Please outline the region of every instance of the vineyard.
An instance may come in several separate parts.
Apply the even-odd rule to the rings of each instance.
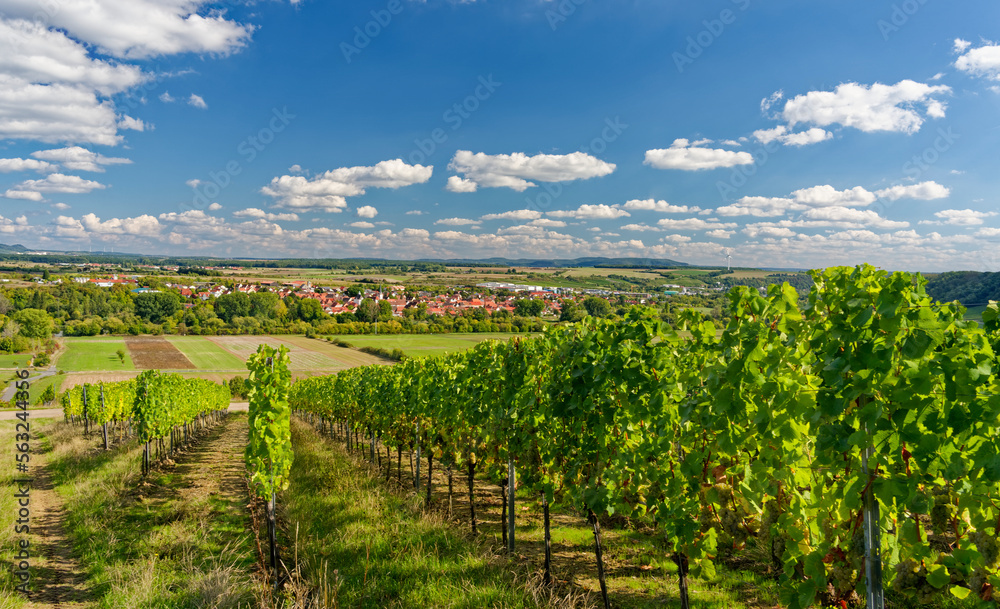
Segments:
[[[370,366],[295,382],[289,397],[293,408],[316,418],[374,457],[385,449],[387,478],[391,473],[391,449],[417,452],[417,486],[421,450],[429,465],[468,471],[471,528],[476,533],[474,487],[476,473],[502,483],[508,524],[503,534],[509,549],[515,545],[515,488],[538,494],[546,509],[574,509],[593,526],[597,570],[604,589],[600,522],[615,516],[657,528],[678,567],[682,606],[687,607],[687,574],[711,577],[720,553],[740,553],[752,537],[766,544],[780,576],[783,606],[793,609],[819,603],[845,606],[865,598],[870,606],[882,606],[883,585],[918,602],[939,604],[945,596],[991,600],[1000,581],[1000,430],[1000,396],[996,354],[1000,346],[1000,317],[995,303],[984,312],[985,329],[963,319],[961,307],[931,301],[919,276],[879,271],[867,266],[813,272],[815,284],[804,307],[790,286],[771,286],[766,297],[749,288],[733,288],[729,298],[729,323],[720,331],[694,311],[682,313],[680,335],[653,316],[635,311],[625,323],[591,319],[577,325],[552,328],[541,337],[482,343],[467,353],[412,360],[393,367]],[[546,582],[558,566],[546,552]]]

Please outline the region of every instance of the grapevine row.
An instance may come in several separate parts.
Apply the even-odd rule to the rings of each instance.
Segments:
[[[463,467],[502,480],[513,461],[520,485],[588,515],[596,527],[600,515],[621,514],[655,524],[667,539],[681,574],[682,595],[687,571],[711,577],[719,552],[740,550],[752,536],[765,542],[781,575],[782,603],[790,609],[881,594],[872,591],[886,562],[885,580],[901,593],[929,600],[942,593],[991,599],[1000,581],[1000,390],[996,354],[1000,333],[996,304],[984,313],[985,328],[963,319],[961,306],[935,303],[925,294],[922,277],[861,267],[813,271],[814,286],[803,308],[789,285],[771,287],[766,297],[745,287],[729,293],[729,323],[720,331],[694,311],[683,312],[679,334],[650,314],[634,312],[624,324],[592,319],[574,326],[553,328],[540,337],[482,344],[467,353],[350,370],[293,384],[292,407],[338,421],[391,447],[418,447],[449,467]]]

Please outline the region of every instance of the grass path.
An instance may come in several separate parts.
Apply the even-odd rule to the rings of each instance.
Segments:
[[[86,582],[86,575],[72,551],[72,546],[66,533],[66,511],[53,483],[48,457],[52,450],[51,442],[44,441],[42,454],[37,454],[33,464],[35,473],[31,493],[33,544],[37,553],[35,560],[34,578],[36,583],[27,606],[32,609],[48,608],[71,609],[91,607],[94,597]]]
[[[279,498],[279,508],[289,545],[295,544],[300,567],[310,588],[325,601],[320,607],[438,608],[527,607],[550,606],[537,601],[523,581],[516,583],[509,562],[448,524],[439,514],[422,511],[420,499],[390,490],[373,470],[362,467],[338,445],[334,445],[303,421],[293,418],[292,435],[296,453],[290,487]]]
[[[252,575],[255,556],[248,533],[249,519],[246,494],[240,477],[243,469],[242,450],[246,443],[246,417],[232,414],[223,423],[200,432],[189,445],[154,467],[152,474],[143,480],[139,471],[141,448],[132,442],[107,452],[100,449],[95,437],[81,438],[81,429],[61,422],[52,426],[53,454],[51,461],[53,481],[66,509],[65,530],[85,570],[90,589],[101,608],[247,607],[253,605],[255,580]]]

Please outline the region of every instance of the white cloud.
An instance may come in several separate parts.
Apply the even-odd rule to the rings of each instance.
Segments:
[[[961,39],[956,38],[954,41],[954,51],[957,53],[964,53],[972,44],[971,42]]]
[[[233,212],[233,217],[244,218],[264,219],[271,222],[280,221],[299,221],[299,215],[292,213],[287,213],[279,214],[269,213],[257,208],[250,208]],[[218,205],[217,209],[221,209],[222,205]],[[208,209],[213,210],[211,204]]]
[[[128,116],[122,116],[118,123],[117,122],[119,129],[132,130],[142,132],[146,130],[148,124],[141,120]]]
[[[751,238],[763,237],[767,238],[795,237],[797,233],[787,228],[768,226],[749,225],[741,231]]]
[[[971,44],[964,41],[965,47],[960,48],[956,40],[956,50],[964,53],[955,61],[955,67],[964,72],[994,80],[1000,80],[1000,45],[990,43],[967,51],[966,50]]]
[[[935,216],[941,220],[939,224],[962,226],[977,226],[983,224],[985,218],[996,216],[997,212],[982,212],[969,209],[959,210],[950,209],[941,211],[935,213]],[[923,224],[931,222],[924,221]]]
[[[736,223],[721,223],[711,219],[707,221],[700,218],[677,219],[665,218],[658,221],[657,225],[666,230],[687,230],[694,231],[724,229],[730,229],[738,227]]]
[[[202,183],[201,180],[197,179],[192,179],[185,182],[185,184],[191,188],[196,188]]]
[[[354,228],[371,229],[376,226],[372,223],[364,221],[356,221],[347,225]]]
[[[871,204],[876,200],[876,196],[862,187],[856,187],[839,191],[829,185],[821,185],[792,192],[795,202],[812,207],[838,206],[842,207],[863,207]]]
[[[646,199],[644,200],[628,200],[622,207],[627,210],[638,211],[654,211],[662,213],[696,213],[702,211],[701,208],[694,206],[679,206],[670,204],[666,201],[660,200]]]
[[[534,226],[548,228],[562,228],[567,226],[567,223],[563,221],[547,219],[548,218],[540,218],[531,221],[527,224],[530,226]]]
[[[213,211],[217,211],[222,209],[223,207],[222,205],[216,202],[212,202],[208,207],[208,210]]]
[[[376,208],[372,206],[363,206],[358,208],[357,208],[355,213],[358,217],[370,219],[374,218],[379,214]]]
[[[311,179],[301,176],[286,175],[274,178],[269,185],[260,190],[263,194],[277,199],[276,206],[302,212],[313,211],[339,212],[347,207],[346,197],[365,194],[365,188],[387,188],[394,189],[427,182],[433,173],[433,166],[409,165],[399,159],[381,162],[371,167],[363,166],[340,168],[326,172]]]
[[[121,58],[142,58],[183,53],[216,54],[224,55],[237,50],[247,43],[254,28],[226,19],[220,11],[210,11],[207,0],[90,0],[88,1],[65,1],[58,4],[57,9],[45,12],[46,22],[53,27],[66,31],[76,39],[94,45],[103,53]],[[12,18],[34,19],[41,9],[37,0],[0,0],[0,11]]]
[[[799,147],[818,143],[832,138],[832,133],[820,128],[814,127],[801,132],[792,132],[782,124],[772,129],[758,130],[753,132],[753,136],[764,145],[774,141],[787,145]]]
[[[207,109],[208,105],[201,96],[192,93],[189,98],[187,104],[200,109]]]
[[[0,72],[0,138],[34,140],[47,143],[70,142],[88,143],[111,146],[117,145],[123,139],[118,134],[118,120],[112,102],[99,100],[94,91],[82,86],[59,83],[37,84]]]
[[[304,171],[300,164],[294,164],[287,170],[292,174],[300,174],[304,173]]]
[[[3,195],[5,198],[21,200],[41,201],[45,199],[40,192],[20,190],[15,188],[16,189],[8,189]]]
[[[735,233],[735,231],[729,231],[722,229],[716,229],[705,232],[706,237],[720,239],[728,239],[732,237]]]
[[[545,213],[550,217],[561,218],[590,219],[613,219],[623,217],[630,217],[629,213],[616,207],[603,204],[591,205],[587,203],[574,210],[554,211]]]
[[[675,140],[669,149],[655,149],[646,151],[644,164],[660,169],[674,169],[692,171],[721,168],[752,164],[753,160],[752,154],[745,152],[736,152],[723,149],[713,149],[694,146],[686,139],[681,138]]]
[[[456,193],[472,193],[478,191],[478,184],[474,181],[470,179],[464,179],[458,176],[450,176],[447,181],[446,188],[448,191]]]
[[[535,220],[542,217],[542,213],[534,210],[522,209],[524,210],[515,210],[506,212],[483,215],[480,219],[484,221],[495,220]]]
[[[12,190],[41,193],[84,194],[94,190],[107,188],[106,186],[98,182],[84,179],[77,176],[54,173],[42,179],[34,180],[27,180],[15,186]],[[41,199],[32,197],[32,201]],[[8,191],[8,198],[11,191]]]
[[[801,216],[807,220],[804,225],[819,226],[824,225],[848,228],[860,228],[897,229],[909,227],[909,223],[904,221],[891,221],[881,217],[874,210],[862,210],[843,207],[823,207],[806,210]]]
[[[131,160],[125,158],[107,157],[78,146],[57,149],[45,150],[33,152],[31,156],[37,159],[58,163],[70,171],[104,172],[105,165],[132,164]]]
[[[646,232],[655,231],[660,231],[663,229],[645,224],[640,224],[632,223],[624,225],[619,228],[624,231]]]
[[[70,206],[64,203],[58,202],[60,203],[55,203],[51,205],[54,209],[61,210],[66,210],[71,208]]]
[[[919,110],[923,107],[926,115],[937,118],[944,116],[944,104],[937,97],[951,92],[950,86],[938,85],[933,86],[905,79],[895,85],[846,83],[837,86],[834,91],[813,91],[788,100],[779,116],[792,127],[800,123],[824,127],[832,125],[841,125],[858,129],[864,132],[878,132],[882,131],[916,133],[925,121]]]
[[[85,230],[92,233],[116,235],[149,236],[158,235],[162,228],[156,217],[148,215],[143,215],[133,218],[113,218],[103,222],[99,217],[92,213],[88,213],[81,217],[80,223]]]
[[[463,218],[454,217],[450,218],[439,219],[433,223],[436,225],[460,226],[471,225],[477,225],[481,222],[478,220]]]
[[[975,234],[978,237],[992,238],[993,237],[1000,237],[1000,228],[985,227],[978,230]]]
[[[39,173],[44,173],[58,170],[57,166],[47,162],[32,159],[10,158],[0,159],[0,173],[6,173],[30,171],[35,171]]]
[[[797,202],[793,199],[777,197],[748,196],[740,199],[736,204],[719,207],[714,212],[721,216],[754,216],[758,217],[781,216],[790,211],[799,211],[806,209],[805,205]]]
[[[172,103],[176,101],[174,97],[170,95],[169,91],[166,91],[158,97],[163,103]]]
[[[581,152],[564,155],[539,154],[531,157],[523,153],[489,155],[459,149],[448,166],[450,170],[463,174],[465,179],[449,179],[448,188],[455,192],[472,192],[473,186],[494,187],[505,187],[520,192],[537,185],[532,180],[543,182],[563,182],[604,176],[613,172],[617,166]]]
[[[406,212],[405,211],[405,215],[414,215],[418,216],[427,214],[428,213],[422,210],[411,210]]]
[[[904,198],[923,200],[933,200],[947,198],[950,194],[950,189],[933,181],[927,181],[916,184],[910,185],[897,185],[889,188],[876,191],[876,195],[880,198],[884,198],[893,201]]]

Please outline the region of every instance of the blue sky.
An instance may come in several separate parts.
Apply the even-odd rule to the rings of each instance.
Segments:
[[[375,2],[140,0],[0,0],[0,240],[42,249],[86,249],[199,255],[422,258],[626,256],[720,265],[730,252],[736,265],[809,267],[870,262],[887,268],[1000,270],[1000,206],[995,192],[1000,131],[1000,7],[995,2],[918,0],[893,3],[726,0],[707,2],[561,0],[380,0]]]

